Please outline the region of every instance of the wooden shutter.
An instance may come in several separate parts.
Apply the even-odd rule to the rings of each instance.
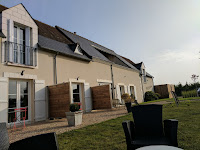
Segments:
[[[135,99],[136,101],[137,99],[137,95],[136,86],[134,86]]]
[[[92,104],[91,89],[89,83],[85,83],[84,85],[85,95],[85,108],[86,112],[91,112],[92,108]]]
[[[121,99],[121,94],[119,85],[116,85],[117,96],[117,100],[118,98],[120,103],[122,102]]]
[[[8,22],[8,41],[10,42],[14,42],[14,25],[13,20],[9,19]],[[9,54],[9,60],[7,61],[13,62],[13,56],[14,44],[12,43],[9,44],[9,50],[8,48]]]
[[[25,51],[25,63],[28,65],[30,65],[30,55],[31,51],[30,46],[30,27],[26,27],[25,30],[25,42],[26,46]]]
[[[0,80],[0,122],[6,122],[7,124],[8,116],[8,78],[1,77]]]
[[[46,118],[46,90],[45,81],[43,80],[35,80],[35,121],[39,121],[47,119]]]
[[[131,95],[130,86],[127,86],[127,92],[130,96]]]

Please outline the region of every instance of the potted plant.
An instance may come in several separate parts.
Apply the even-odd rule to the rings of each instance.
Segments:
[[[128,113],[131,112],[131,101],[132,99],[128,93],[125,93],[120,97],[124,100],[125,104],[125,105],[127,109]]]
[[[79,104],[77,103],[72,103],[74,104],[70,104],[70,112],[66,112],[66,117],[68,121],[69,126],[76,126],[81,124],[82,122],[82,115],[83,113],[80,109],[80,102]]]

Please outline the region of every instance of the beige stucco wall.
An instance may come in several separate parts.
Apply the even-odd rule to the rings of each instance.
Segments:
[[[59,55],[57,57],[57,79],[58,83],[67,82],[70,80],[68,79],[77,79],[79,76],[79,80],[84,80],[85,82],[90,84],[90,86],[97,86],[98,84],[97,79],[111,80],[111,73],[110,66],[108,65],[96,62],[88,62]]]
[[[49,53],[44,51],[38,50],[38,66],[37,68],[33,68],[19,67],[14,65],[10,65],[2,64],[0,62],[0,77],[5,77],[5,76],[4,72],[8,73],[12,73],[20,76],[20,78],[29,79],[45,80],[46,85],[52,85],[54,80],[53,79],[53,54]],[[24,76],[21,76],[21,73],[23,69],[24,71]],[[19,77],[16,76],[16,78],[19,78]]]
[[[144,93],[147,91],[153,91],[154,93],[154,87],[153,78],[147,77],[146,78],[147,80],[144,84],[143,82]]]
[[[127,69],[127,68],[116,65],[113,65],[113,73],[114,81],[115,85],[124,85],[125,87],[125,92],[129,93],[127,88],[131,85],[132,87],[133,85],[136,86],[137,100],[139,103],[142,102],[143,102],[142,88],[141,84],[140,75],[139,77],[139,72],[137,72],[131,69]]]

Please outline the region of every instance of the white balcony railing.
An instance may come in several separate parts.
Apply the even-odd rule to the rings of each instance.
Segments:
[[[5,61],[8,62],[16,64],[24,65],[29,66],[33,66],[33,67],[37,66],[36,48],[28,46],[21,44],[16,43],[7,41],[5,41]]]

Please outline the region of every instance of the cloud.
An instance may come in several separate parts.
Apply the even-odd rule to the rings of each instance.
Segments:
[[[192,61],[197,60],[200,56],[199,54],[200,50],[200,49],[191,49],[193,50],[184,49],[186,50],[182,49],[169,49],[167,50],[166,50],[160,54],[157,55],[156,58],[158,62],[166,62],[173,61],[175,63],[179,63],[183,62],[186,63],[184,62],[190,63]]]

